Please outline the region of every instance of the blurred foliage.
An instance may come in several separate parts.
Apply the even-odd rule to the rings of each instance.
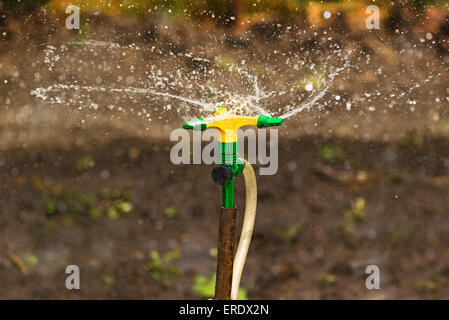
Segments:
[[[425,136],[415,132],[409,132],[403,136],[400,141],[402,145],[412,147],[419,148],[423,147],[426,141],[426,137]]]
[[[343,151],[339,145],[335,144],[326,144],[319,148],[318,153],[320,159],[324,162],[332,162],[334,161],[343,159],[344,154]]]
[[[287,242],[291,242],[297,238],[301,232],[302,228],[301,224],[297,223],[296,223],[281,229],[278,233],[279,237],[283,239],[283,240]]]
[[[22,258],[22,260],[27,268],[28,269],[30,270],[36,268],[39,262],[38,257],[32,253],[26,253]]]
[[[31,270],[36,268],[38,266],[39,262],[38,257],[32,253],[28,252],[21,255],[19,256],[14,254],[10,254],[9,257],[14,264],[16,265],[23,275],[28,275]]]
[[[324,273],[322,274],[318,274],[317,277],[317,281],[319,285],[323,287],[327,287],[335,285],[337,281],[337,277],[335,275],[328,273]]]
[[[95,167],[95,161],[93,157],[89,155],[84,155],[86,156],[79,157],[76,162],[75,165],[78,171],[81,172],[89,169]]]
[[[133,206],[131,202],[131,194],[127,191],[106,188],[97,193],[86,194],[78,191],[51,191],[47,190],[42,193],[45,211],[49,217],[55,217],[62,216],[64,224],[67,226],[73,225],[73,220],[77,218],[88,217],[95,220],[105,215],[112,220],[116,219],[125,214],[129,213],[133,210]]]
[[[89,23],[85,22],[81,22],[80,29],[78,30],[74,30],[77,32],[75,36],[74,41],[81,50],[83,46],[83,44],[88,38],[90,31],[90,27]]]
[[[2,0],[3,4],[7,7],[15,6],[20,5],[33,6],[44,5],[51,1],[52,0]]]
[[[236,75],[237,74],[237,70],[235,69],[239,66],[238,65],[235,61],[228,57],[221,55],[219,55],[215,57],[214,62],[215,66],[216,66],[221,69],[228,71],[232,73],[233,71]]]
[[[438,276],[433,278],[434,279],[420,281],[418,284],[418,288],[421,292],[426,293],[432,293],[439,289],[440,288],[447,286],[449,279],[446,277]]]
[[[233,14],[232,1],[226,0],[168,0],[164,1],[158,0],[73,0],[69,3],[80,7],[82,11],[91,13],[96,12],[112,15],[123,12],[133,16],[140,17],[146,14],[169,15],[181,17],[201,18],[206,17],[214,18],[221,20],[232,17]],[[240,14],[251,14],[261,12],[278,15],[284,17],[296,15],[297,13],[308,1],[286,0],[260,0],[256,1],[243,0],[239,10]],[[68,3],[57,0],[51,0],[47,7],[54,9],[58,12],[63,13]]]
[[[106,286],[110,286],[114,285],[115,281],[115,279],[113,275],[106,273],[101,275],[101,278],[103,282]]]
[[[216,275],[212,273],[209,277],[198,275],[194,278],[192,290],[199,296],[198,297],[206,299],[211,298],[215,295],[215,291]],[[246,289],[240,286],[239,291],[239,300],[248,300],[248,294]]]
[[[287,288],[282,294],[279,298],[279,300],[288,300],[291,296],[293,293],[293,289],[289,288]]]
[[[342,227],[343,232],[346,234],[350,233],[354,231],[356,226],[356,223],[363,220],[366,214],[366,202],[364,198],[360,197],[353,202],[353,203],[350,208],[347,209],[343,211],[344,219],[344,223]]]
[[[168,287],[171,283],[172,279],[181,275],[183,271],[178,267],[174,265],[174,261],[180,259],[180,252],[178,249],[169,251],[162,255],[158,252],[156,250],[152,250],[149,255],[150,260],[144,266],[144,270],[150,272],[152,277],[160,286],[164,287]]]
[[[319,66],[316,69],[304,68],[301,69],[298,74],[299,80],[295,81],[294,85],[293,85],[296,90],[301,91],[305,91],[306,85],[311,84],[315,89],[319,89],[324,87],[328,74],[328,73],[324,66]]]
[[[418,9],[422,9],[426,6],[433,5],[442,5],[446,4],[447,6],[447,0],[410,0],[410,2],[414,7]]]
[[[289,19],[305,13],[312,16],[312,20],[316,18],[316,14],[323,14],[319,12],[324,8],[332,13],[358,10],[374,3],[369,0],[354,1],[346,0],[324,0],[320,1],[302,0],[240,0],[239,8],[233,8],[233,0],[73,0],[69,2],[58,0],[2,0],[6,7],[21,5],[31,6],[42,5],[47,5],[47,8],[64,15],[66,7],[70,4],[79,6],[83,13],[113,15],[124,13],[139,18],[148,14],[193,18],[212,18],[222,22],[231,22],[235,19],[234,15],[238,16],[240,23],[262,22],[266,19]],[[407,2],[419,10],[431,5],[443,6],[448,4],[446,0],[411,0]],[[391,6],[391,0],[378,0],[375,4],[385,9]]]
[[[395,184],[399,184],[403,183],[407,181],[409,175],[407,171],[406,170],[394,169],[387,174],[386,178],[388,183]]]
[[[171,206],[166,206],[164,210],[164,214],[167,219],[173,219],[178,217],[179,216],[179,212],[178,211],[175,207]]]

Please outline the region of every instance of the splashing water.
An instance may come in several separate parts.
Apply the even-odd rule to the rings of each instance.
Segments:
[[[237,60],[224,56],[217,56],[213,59],[196,56],[192,53],[175,54],[171,51],[167,54],[155,46],[147,47],[140,47],[134,44],[125,46],[112,42],[89,40],[82,42],[74,42],[57,47],[48,45],[44,53],[44,60],[50,73],[69,75],[69,83],[56,83],[33,89],[31,94],[51,104],[65,104],[77,106],[79,111],[87,108],[96,110],[102,105],[122,112],[144,114],[151,122],[152,114],[158,114],[161,119],[174,112],[186,119],[198,117],[201,113],[211,111],[216,106],[224,106],[234,113],[246,115],[268,115],[287,119],[305,110],[320,110],[328,106],[342,104],[348,112],[356,103],[373,104],[373,98],[382,99],[381,93],[376,92],[350,96],[345,100],[338,95],[331,104],[331,88],[335,87],[335,79],[347,70],[354,62],[352,49],[345,51],[335,44],[329,44],[329,54],[325,56],[321,55],[311,58],[295,55],[284,58],[285,62],[272,65],[261,65],[256,61]],[[409,96],[417,89],[436,78],[432,73],[422,82],[417,82],[402,92],[389,94],[390,106],[398,105],[398,100]],[[144,70],[135,68],[140,58],[143,62],[149,56],[156,56],[146,63]],[[96,85],[88,82],[92,79],[96,74]],[[119,104],[126,104],[127,107],[114,107]],[[112,78],[115,73],[119,74],[116,80]],[[367,55],[367,64],[372,59]],[[275,49],[274,54],[281,56]],[[176,101],[176,108],[171,104]],[[64,76],[60,76],[64,80],[68,79]]]
[[[154,84],[150,87],[126,87],[122,88],[110,86],[83,85],[58,83],[43,87],[39,87],[32,90],[31,94],[52,104],[83,104],[82,98],[90,98],[89,93],[132,94],[139,94],[149,98],[156,96],[164,97],[178,100],[187,104],[201,107],[194,112],[210,111],[214,107],[218,105],[226,107],[233,112],[243,114],[255,114],[272,115],[269,109],[262,106],[262,101],[289,94],[289,91],[279,91],[273,90],[268,92],[262,87],[257,75],[251,74],[248,68],[240,66],[232,62],[227,62],[223,67],[222,62],[218,61],[219,67],[230,73],[224,80],[234,80],[240,77],[240,83],[244,82],[244,86],[251,89],[244,93],[226,88],[222,84],[218,85],[208,82],[203,83],[196,77],[190,78],[189,75],[184,75],[177,69],[176,74],[178,79],[174,81],[174,73],[166,75],[152,65],[152,69],[149,73],[147,84]],[[95,47],[101,47],[112,50],[113,54],[123,54],[123,50],[144,51],[155,51],[154,47],[145,49],[135,46],[122,46],[116,43],[90,40],[83,43],[73,42],[74,46],[83,46],[90,52],[95,52]],[[56,64],[61,61],[61,56],[68,51],[68,45],[62,45],[58,48],[49,45],[45,51],[45,62],[48,66],[48,70],[53,72]],[[327,92],[329,85],[308,101],[300,106],[294,105],[295,109],[289,111],[287,110],[281,115],[279,111],[274,115],[286,118],[304,109],[309,108]],[[170,89],[176,89],[176,87],[189,90],[198,87],[201,95],[206,95],[209,101],[169,92]],[[208,64],[213,64],[209,59],[193,57],[193,60]],[[208,73],[223,75],[223,70],[214,70]],[[80,95],[70,95],[70,91],[79,93],[84,92]],[[90,103],[97,110],[98,103]],[[166,91],[158,90],[163,87]],[[185,56],[192,57],[191,53]]]
[[[121,93],[130,94],[139,94],[149,98],[153,96],[160,96],[181,101],[187,104],[202,107],[195,112],[211,111],[217,105],[224,106],[237,113],[248,113],[255,112],[259,114],[270,115],[269,111],[260,106],[260,101],[269,98],[273,93],[268,94],[260,87],[257,75],[250,74],[245,68],[233,64],[225,67],[230,71],[244,77],[251,88],[253,92],[243,95],[224,89],[215,92],[213,97],[209,96],[209,102],[179,94],[168,92],[168,90],[178,88],[190,90],[196,87],[204,92],[213,88],[207,83],[203,84],[196,78],[190,78],[189,75],[184,75],[179,71],[183,68],[165,76],[159,69],[155,71],[155,65],[152,65],[147,77],[149,81],[142,81],[147,86],[152,83],[152,87],[128,87],[122,88],[110,86],[78,85],[58,83],[43,87],[32,89],[31,94],[52,104],[83,104],[82,98],[87,98],[90,92],[117,94]],[[95,48],[100,47],[112,50],[112,54],[125,55],[122,50],[145,51],[155,52],[155,47],[144,49],[134,45],[128,46],[122,46],[116,43],[91,40],[84,42],[71,42],[72,46],[83,46],[87,51],[96,53]],[[68,45],[62,45],[58,48],[49,45],[45,51],[45,62],[52,73],[57,62],[61,60],[61,55],[68,50]],[[194,57],[189,53],[184,55],[194,61],[211,64],[209,59]],[[69,91],[84,92],[81,97],[70,95]],[[178,79],[173,82],[175,73]],[[159,88],[168,89],[165,91],[157,90]],[[190,82],[184,85],[186,81]],[[97,104],[93,103],[96,108]]]
[[[129,87],[123,88],[104,87],[96,86],[82,86],[70,84],[71,85],[60,84],[56,84],[45,88],[42,87],[32,90],[31,94],[43,100],[47,100],[49,98],[48,93],[66,90],[93,92],[121,93],[128,93],[148,95],[157,95],[171,98],[176,99],[192,104],[200,106],[205,110],[209,110],[214,106],[209,103],[184,97],[163,92],[157,92],[150,89]],[[53,99],[49,102],[62,102],[65,101],[61,99],[57,100]]]

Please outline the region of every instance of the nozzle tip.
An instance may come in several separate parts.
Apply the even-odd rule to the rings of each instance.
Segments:
[[[207,123],[206,123],[204,118],[202,117],[192,121],[186,123],[183,125],[183,129],[184,129],[190,130],[188,129],[202,130],[200,131],[206,130],[207,126]]]
[[[220,115],[219,114],[227,112],[227,109],[221,106],[217,106],[219,107],[215,107],[213,110],[216,115]]]
[[[277,118],[260,115],[258,118],[257,123],[258,128],[269,127],[274,126],[278,126],[282,125],[283,121],[283,119],[281,118]]]

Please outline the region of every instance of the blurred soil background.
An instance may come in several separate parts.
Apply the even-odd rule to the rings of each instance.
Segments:
[[[449,9],[446,1],[185,1],[7,1],[0,1],[0,245],[0,298],[54,299],[204,299],[213,295],[220,190],[210,179],[210,165],[173,165],[170,161],[170,131],[183,123],[185,115],[166,111],[167,99],[149,99],[141,95],[123,95],[121,103],[135,109],[80,108],[31,95],[34,89],[62,82],[83,85],[134,85],[135,78],[143,78],[151,65],[171,71],[181,68],[194,72],[209,67],[191,56],[205,57],[214,63],[244,61],[264,74],[272,66],[287,73],[291,70],[283,61],[290,55],[326,57],[330,41],[357,53],[350,58],[351,67],[335,78],[329,90],[331,97],[322,109],[301,112],[287,119],[279,134],[279,170],[274,176],[258,176],[258,207],[256,227],[242,281],[242,298],[258,299],[449,299]],[[81,6],[82,30],[65,29],[65,9],[70,3]],[[373,3],[381,8],[381,30],[365,30],[365,7]],[[81,290],[70,291],[65,288],[65,268],[72,263],[81,269]],[[381,269],[381,290],[365,289],[365,268],[372,263]],[[77,96],[91,106],[115,97],[91,91],[88,96]],[[95,68],[106,60],[113,66],[134,66],[134,79],[121,69],[104,67],[100,79]],[[236,189],[240,225],[244,206],[244,185],[238,178]],[[68,70],[56,65],[59,59],[68,60],[72,68],[86,49],[91,60],[79,61],[81,67]],[[56,61],[48,48],[58,48],[71,41],[80,42],[78,47],[70,46]],[[92,40],[108,42],[93,51],[83,44]],[[272,82],[278,90],[293,85],[280,79]],[[125,54],[111,54],[111,43],[124,49]],[[170,55],[181,53],[183,58],[171,65]],[[332,15],[329,20],[322,16],[326,10]],[[136,110],[149,109],[151,116]],[[338,62],[334,56],[328,63]],[[144,48],[138,51],[125,48]]]

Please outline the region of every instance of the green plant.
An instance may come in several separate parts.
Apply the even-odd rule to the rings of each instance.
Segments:
[[[171,206],[167,206],[164,210],[164,214],[167,219],[173,219],[178,217],[179,216],[179,212],[178,211],[175,207]]]
[[[43,191],[42,196],[45,211],[50,218],[62,217],[67,226],[73,225],[74,219],[86,217],[96,220],[105,215],[111,219],[116,219],[126,214],[130,213],[133,209],[133,205],[131,201],[131,194],[127,191],[106,188],[97,193],[85,193],[77,191],[69,191],[55,192],[51,190],[47,190]]]
[[[235,73],[236,71],[236,67],[238,66],[236,62],[230,58],[222,55],[219,55],[215,57],[214,62],[215,66],[219,67],[218,68],[226,70],[232,73]]]
[[[294,240],[300,233],[302,229],[301,223],[300,225],[298,222],[287,227],[281,229],[278,233],[279,237],[280,237],[287,242],[290,242]]]
[[[192,289],[200,298],[210,298],[214,296],[215,292],[216,275],[214,274],[208,276],[198,275],[194,277]],[[245,288],[239,287],[239,300],[248,300],[248,294]]]
[[[55,213],[57,210],[57,204],[58,204],[57,200],[53,198],[51,193],[47,191],[45,191],[42,193],[42,197],[44,204],[44,211],[48,214],[50,215]]]
[[[403,136],[400,141],[402,145],[407,146],[418,148],[420,148],[424,146],[426,139],[427,138],[423,135],[415,132],[409,132]]]
[[[426,6],[432,5],[436,5],[440,4],[443,5],[444,1],[445,0],[412,0],[410,1],[413,6],[419,10],[423,10]]]
[[[85,171],[91,168],[95,167],[95,161],[93,157],[89,155],[85,155],[78,158],[75,164],[76,167],[79,172]]]
[[[433,291],[437,288],[437,284],[433,281],[427,280],[423,281],[421,281],[418,285],[419,290],[423,292],[429,292]]]
[[[344,154],[343,151],[340,146],[339,146],[335,144],[326,144],[319,148],[318,153],[320,159],[324,162],[334,162],[334,161],[343,159]]]
[[[36,255],[35,255],[31,253],[27,253],[23,255],[22,260],[28,270],[34,269],[38,265],[39,261],[39,260]]]
[[[115,283],[115,279],[113,275],[105,273],[105,274],[102,275],[101,278],[103,282],[106,286],[111,286]]]
[[[178,267],[174,265],[174,261],[180,258],[180,250],[173,250],[169,251],[162,255],[158,252],[156,250],[152,250],[149,254],[150,259],[144,266],[144,270],[150,272],[153,280],[157,281],[160,286],[165,287],[170,285],[172,279],[182,274],[182,270]]]
[[[342,228],[344,233],[349,233],[353,232],[356,226],[356,223],[364,219],[364,218],[366,214],[366,202],[364,198],[360,197],[358,197],[353,203],[350,208],[347,209],[343,211],[344,218],[344,222]]]
[[[286,300],[290,298],[293,293],[293,289],[291,288],[287,288],[279,298],[279,300]]]
[[[434,292],[439,289],[439,288],[444,287],[448,284],[449,279],[446,277],[438,276],[428,280],[424,280],[419,282],[418,284],[418,288],[421,292],[426,293],[430,293]]]
[[[335,285],[338,279],[335,275],[328,273],[317,274],[317,281],[319,285],[324,287],[327,286],[331,286]]]
[[[75,35],[74,33],[74,44],[75,42],[77,48],[80,49],[83,47],[84,43],[88,38],[90,30],[90,26],[88,22],[87,21],[83,21],[85,22],[82,22],[79,30],[75,30],[77,31]]]

